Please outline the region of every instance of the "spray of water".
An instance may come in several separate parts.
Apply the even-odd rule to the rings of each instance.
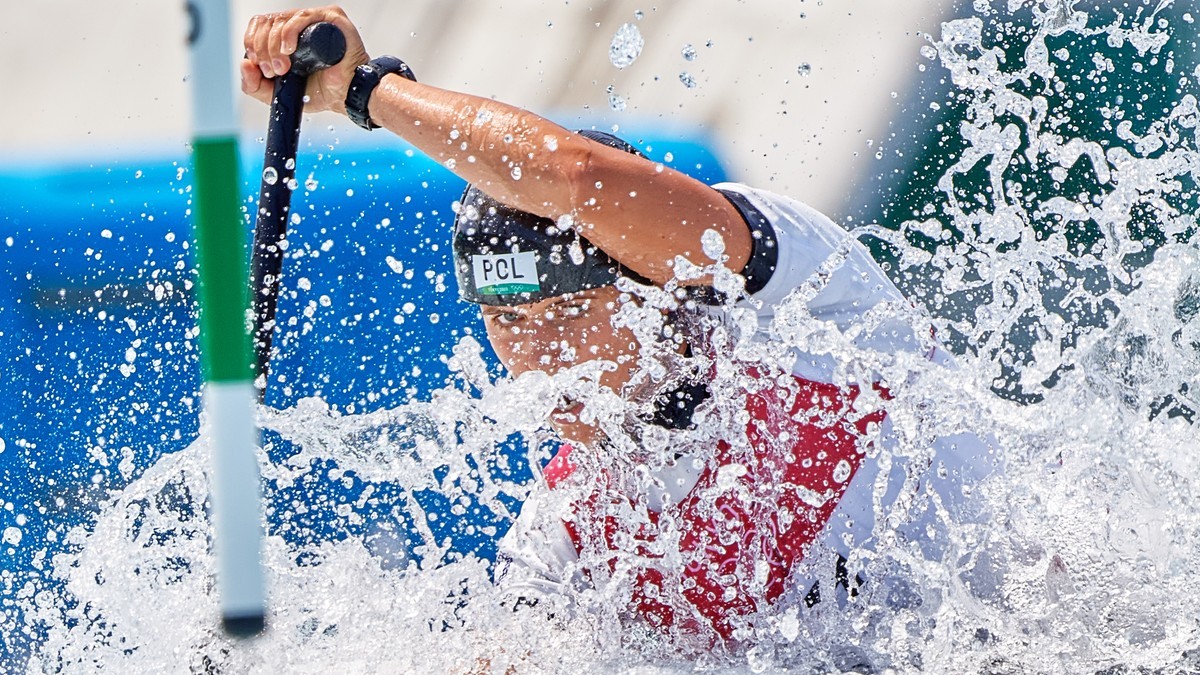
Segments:
[[[68,549],[49,565],[64,587],[24,597],[25,622],[47,635],[27,667],[44,671],[341,672],[593,672],[924,670],[947,672],[1113,672],[1112,668],[1195,668],[1200,631],[1200,509],[1195,508],[1200,455],[1191,421],[1200,384],[1200,257],[1194,243],[1198,172],[1196,74],[1179,66],[1172,37],[1193,25],[1187,12],[1173,24],[1161,13],[1170,3],[1111,12],[1073,0],[975,2],[975,16],[947,22],[931,45],[954,89],[948,104],[966,111],[961,126],[940,130],[947,148],[933,198],[899,228],[862,227],[854,235],[886,243],[895,257],[889,271],[961,352],[958,370],[868,349],[808,314],[804,287],[778,312],[770,342],[743,340],[754,317],[741,309],[715,334],[713,354],[690,366],[713,374],[714,392],[743,392],[758,386],[746,366],[786,373],[792,348],[836,358],[840,382],[866,381],[872,372],[897,385],[887,407],[897,443],[874,447],[880,465],[928,466],[931,439],[964,431],[995,435],[1004,450],[1006,473],[963,488],[988,516],[970,518],[923,488],[919,471],[886,503],[879,484],[873,549],[853,554],[872,580],[855,599],[806,606],[801,588],[747,622],[727,646],[680,632],[658,633],[626,620],[619,598],[629,587],[619,574],[579,591],[568,606],[514,613],[491,583],[489,564],[471,555],[452,555],[426,504],[483,505],[506,524],[541,481],[516,482],[489,468],[508,461],[499,450],[519,435],[535,468],[548,457],[545,418],[565,395],[581,401],[623,452],[590,460],[628,495],[654,487],[646,467],[669,463],[672,448],[744,423],[737,394],[720,394],[694,429],[629,435],[630,407],[596,385],[600,363],[506,380],[489,374],[476,341],[465,337],[453,350],[455,383],[401,408],[356,415],[339,413],[314,398],[286,410],[261,410],[274,447],[261,456],[271,490],[286,490],[318,471],[360,486],[357,504],[318,500],[287,505],[298,519],[306,509],[332,508],[357,527],[332,534],[272,532],[266,553],[271,576],[271,632],[248,645],[232,643],[215,631],[206,433],[189,448],[164,458],[103,506],[95,522],[71,532]],[[1153,102],[1109,79],[1114,67],[1100,46],[1129,54],[1138,71],[1164,68],[1180,85],[1169,103]],[[671,293],[642,291],[617,319],[646,336],[662,334],[661,312],[677,301]],[[934,513],[941,550],[931,557],[908,528],[918,513]],[[395,504],[388,517],[365,522],[360,511],[384,499]],[[646,377],[660,380],[679,368],[657,356]],[[554,507],[584,495],[567,487],[547,502]],[[1104,104],[1076,95],[1110,86]],[[633,525],[645,514],[612,511]],[[667,550],[661,566],[683,563]]]

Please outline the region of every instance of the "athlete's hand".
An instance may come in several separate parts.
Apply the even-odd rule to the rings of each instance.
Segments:
[[[343,10],[336,6],[294,10],[255,16],[250,20],[244,38],[246,57],[241,63],[241,84],[243,92],[269,105],[272,99],[275,77],[286,73],[291,65],[290,55],[295,52],[299,35],[307,26],[320,22],[329,22],[341,29],[346,39],[346,53],[341,62],[334,66],[317,72],[308,77],[305,110],[309,112],[330,111],[344,113],[346,93],[356,67],[369,60],[359,33]]]

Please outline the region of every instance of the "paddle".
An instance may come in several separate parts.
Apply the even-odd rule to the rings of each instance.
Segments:
[[[251,289],[254,318],[253,336],[256,360],[256,382],[260,402],[264,400],[272,345],[277,300],[291,196],[294,185],[295,165],[307,78],[313,73],[338,63],[344,56],[346,48],[345,36],[335,25],[322,22],[308,27],[300,35],[289,72],[276,79],[269,123],[252,253]]]

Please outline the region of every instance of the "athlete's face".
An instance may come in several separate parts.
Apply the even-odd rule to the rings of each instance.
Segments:
[[[616,367],[601,374],[600,384],[619,394],[630,380],[636,366],[640,345],[630,329],[613,327],[612,319],[619,307],[621,293],[612,285],[544,299],[538,302],[514,306],[483,306],[481,310],[489,340],[505,367],[515,376],[534,369],[550,374],[591,360],[606,360]],[[598,439],[599,431],[579,420],[583,403],[568,401],[554,411],[550,420],[563,437],[585,445]]]

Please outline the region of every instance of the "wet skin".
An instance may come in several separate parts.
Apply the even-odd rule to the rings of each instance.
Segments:
[[[533,370],[553,374],[565,368],[595,360],[604,360],[613,365],[600,376],[600,384],[619,394],[630,380],[636,368],[641,345],[631,330],[624,327],[614,327],[612,320],[621,305],[621,292],[611,285],[550,298],[537,302],[513,306],[483,306],[481,310],[489,341],[503,364],[514,377]],[[586,445],[598,440],[601,431],[579,420],[582,403],[567,401],[552,413],[551,422],[560,435],[569,440]]]

